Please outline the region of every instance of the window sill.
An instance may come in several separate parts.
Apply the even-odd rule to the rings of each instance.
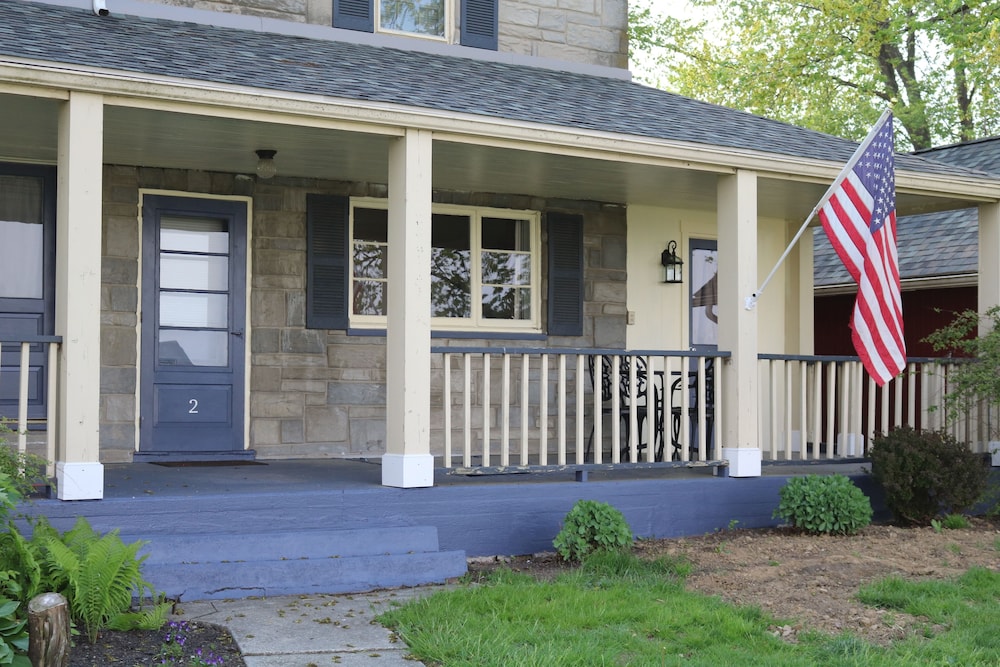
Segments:
[[[494,340],[498,339],[509,340],[545,340],[549,337],[544,332],[510,331],[478,331],[432,330],[431,339],[443,339],[447,338],[460,339],[481,339]],[[386,336],[386,330],[377,328],[348,328],[347,336],[367,336],[382,337]]]

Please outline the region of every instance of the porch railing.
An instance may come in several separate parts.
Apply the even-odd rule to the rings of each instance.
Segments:
[[[437,413],[431,423],[442,425],[432,432],[435,453],[443,455],[444,467],[470,469],[514,469],[538,466],[577,466],[585,464],[659,464],[686,465],[720,460],[715,414],[719,411],[724,373],[718,359],[730,356],[727,352],[700,353],[691,351],[529,348],[434,347],[432,403]]]
[[[532,348],[434,347],[432,394],[432,446],[435,454],[443,457],[445,467],[476,471],[493,471],[597,465],[695,465],[721,462],[722,411],[728,352]],[[760,355],[758,409],[762,455],[764,462],[822,461],[866,458],[875,436],[905,424],[919,430],[945,428],[977,452],[987,453],[1000,425],[1000,406],[983,404],[956,419],[947,419],[944,402],[958,359],[911,358],[903,374],[880,388],[866,375],[857,357],[777,355]]]
[[[7,421],[15,420],[17,448],[19,453],[27,452],[29,426],[45,423],[45,444],[46,474],[53,477],[56,458],[55,412],[57,404],[58,352],[62,337],[37,335],[20,337],[5,337],[0,343],[0,416]],[[44,417],[40,419],[29,419],[29,405],[32,401],[44,407]],[[9,363],[12,357],[16,363]],[[46,373],[40,374],[44,367]]]
[[[960,441],[968,442],[972,451],[986,453],[1000,423],[1000,407],[985,402],[953,419],[946,414],[944,399],[950,388],[950,379],[961,360],[946,358],[910,358],[902,374],[879,388],[865,372],[858,357],[775,355],[759,355],[760,390],[759,399],[760,440],[765,460],[784,461],[866,457],[875,437],[897,427],[909,426],[917,430],[946,429]]]

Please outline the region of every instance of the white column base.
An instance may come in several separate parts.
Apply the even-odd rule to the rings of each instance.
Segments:
[[[729,461],[729,477],[761,477],[761,471],[762,451],[758,448],[722,448],[722,456]]]
[[[992,455],[992,467],[1000,467],[1000,441],[990,441],[988,444],[988,448]]]
[[[430,454],[395,454],[387,453],[382,456],[382,486],[405,488],[433,487],[434,456]]]
[[[56,476],[57,498],[61,500],[103,500],[104,482],[104,465],[97,462],[56,462]]]

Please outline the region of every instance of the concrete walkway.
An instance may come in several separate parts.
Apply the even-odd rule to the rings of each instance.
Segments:
[[[347,595],[302,595],[232,600],[214,600],[179,603],[176,619],[211,623],[228,628],[242,651],[247,667],[313,667],[325,665],[388,667],[412,667],[423,663],[407,658],[408,647],[374,619],[378,614],[411,600],[443,589],[447,586],[426,586]]]

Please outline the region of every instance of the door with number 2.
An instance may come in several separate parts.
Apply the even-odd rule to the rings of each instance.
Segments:
[[[245,202],[147,194],[143,200],[143,248],[140,419],[140,442],[138,459],[235,458],[252,454],[244,449],[244,423],[247,215]]]

